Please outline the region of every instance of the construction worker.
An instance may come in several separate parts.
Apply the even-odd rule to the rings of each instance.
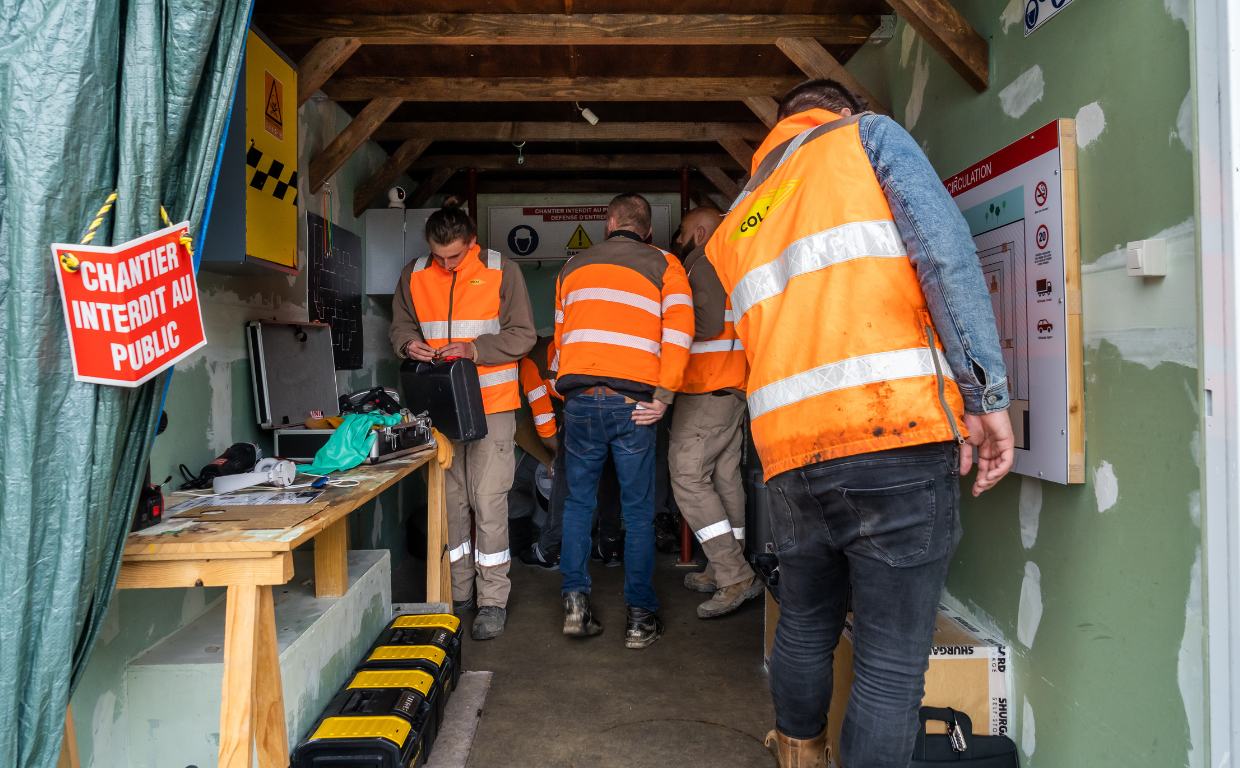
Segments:
[[[547,516],[530,547],[518,554],[524,563],[551,570],[558,566],[560,542],[560,517],[562,510],[562,457],[558,449],[558,423],[557,414],[563,402],[554,388],[554,373],[551,368],[555,353],[554,338],[550,335],[539,337],[532,350],[519,362],[519,375],[522,391],[529,405],[536,433],[549,460],[537,459],[553,469],[552,493],[547,506]]]
[[[568,495],[564,508],[560,568],[563,578],[564,635],[582,637],[602,632],[589,601],[591,583],[588,571],[592,519],[603,465],[610,453],[617,469],[625,531],[624,559],[627,614],[625,646],[634,649],[648,647],[664,632],[652,583],[654,560],[654,472],[656,428],[682,382],[693,334],[692,302],[686,273],[677,258],[648,243],[651,232],[651,208],[643,196],[623,193],[612,200],[607,211],[606,240],[569,259],[558,278],[556,293],[556,346],[559,351],[556,388],[565,399],[563,447]]]
[[[751,179],[706,247],[708,256],[730,296],[736,330],[750,365],[746,391],[753,438],[772,494],[771,527],[779,562],[781,612],[769,671],[777,724],[766,740],[783,768],[826,767],[825,719],[831,695],[833,657],[851,594],[856,676],[842,726],[840,761],[849,768],[907,768],[913,749],[937,606],[958,538],[960,477],[972,468],[974,446],[979,456],[974,496],[992,487],[1010,470],[1014,455],[1006,374],[991,305],[968,226],[916,142],[894,120],[863,112],[858,99],[834,81],[818,80],[798,85],[781,102],[777,124],[754,156]]]
[[[431,254],[407,265],[395,290],[390,341],[399,357],[426,362],[461,356],[477,363],[487,426],[486,438],[466,443],[454,443],[455,459],[445,477],[453,599],[457,612],[478,608],[470,633],[477,640],[492,639],[503,632],[510,586],[507,495],[514,478],[515,411],[520,407],[518,361],[532,348],[536,337],[526,285],[519,267],[496,252],[479,247],[473,219],[460,207],[445,207],[430,215],[425,228]],[[476,527],[477,539],[471,542],[471,527]]]
[[[727,298],[712,264],[704,255],[705,244],[721,222],[721,211],[709,206],[690,210],[682,220],[676,244],[682,256],[692,292],[694,311],[694,340],[672,418],[669,454],[670,479],[677,505],[709,560],[704,571],[685,575],[685,587],[698,592],[713,593],[711,598],[697,607],[699,618],[712,618],[729,614],[764,591],[764,584],[744,558],[745,494],[740,471],[745,413],[744,391],[747,368],[744,351],[736,337]]]

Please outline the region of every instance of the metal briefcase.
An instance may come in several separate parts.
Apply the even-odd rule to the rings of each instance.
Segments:
[[[462,442],[477,440],[487,436],[487,427],[476,365],[472,361],[463,358],[450,361],[430,363],[407,361],[401,367],[401,380],[405,405],[414,412],[428,411],[433,426],[451,440]]]

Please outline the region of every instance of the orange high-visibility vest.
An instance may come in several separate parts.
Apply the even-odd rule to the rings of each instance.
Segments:
[[[768,479],[785,471],[834,458],[960,438],[963,404],[942,351],[915,271],[861,140],[856,117],[843,119],[825,110],[810,110],[786,118],[777,125],[754,157],[754,178],[708,243],[706,252],[730,296],[737,334],[744,345],[750,368],[746,392],[754,441]],[[769,175],[761,165],[768,155],[782,160]]]
[[[502,277],[501,255],[489,249],[484,255],[476,243],[455,271],[447,271],[430,256],[418,258],[410,278],[411,299],[425,342],[433,348],[440,348],[452,342],[469,342],[480,336],[500,333],[500,292]],[[515,410],[520,407],[517,362],[492,366],[478,365],[479,380],[485,413],[492,414]]]
[[[554,343],[550,342],[544,351],[537,345],[529,355],[519,361],[519,375],[521,388],[530,406],[537,433],[540,437],[549,438],[555,436],[557,427],[552,399],[555,394],[549,367],[554,353]],[[533,358],[541,351],[544,359],[540,363]]]
[[[736,334],[734,326],[734,314],[728,299],[725,310],[723,331],[713,339],[693,342],[690,347],[689,361],[685,371],[681,392],[692,394],[701,394],[727,389],[744,390],[746,385],[747,363],[743,346]]]

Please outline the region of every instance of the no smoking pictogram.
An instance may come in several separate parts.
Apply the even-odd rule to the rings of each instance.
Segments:
[[[1036,186],[1034,195],[1036,205],[1041,206],[1046,204],[1048,197],[1048,187],[1045,181],[1039,181]]]
[[[1038,227],[1036,234],[1036,241],[1038,248],[1045,249],[1049,243],[1049,230],[1047,226],[1043,224]]]

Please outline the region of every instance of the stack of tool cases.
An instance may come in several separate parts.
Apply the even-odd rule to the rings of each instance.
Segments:
[[[443,721],[446,704],[459,679],[461,667],[461,621],[451,614],[414,614],[395,617],[368,651],[342,690],[332,700],[308,736],[293,752],[292,768],[340,768],[358,766],[370,768],[419,768],[429,756]]]

